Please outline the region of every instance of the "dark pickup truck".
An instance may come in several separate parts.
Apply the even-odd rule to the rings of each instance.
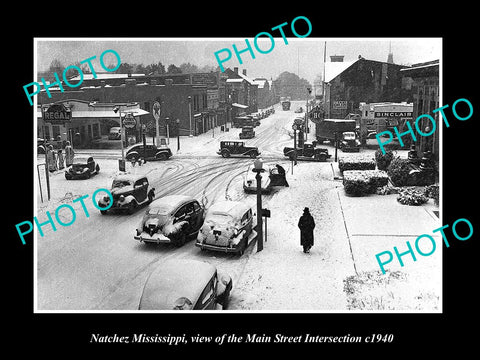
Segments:
[[[317,161],[325,161],[332,156],[328,153],[328,149],[322,148],[317,148],[312,145],[314,144],[309,144],[305,143],[303,148],[297,147],[297,158],[301,157],[306,158],[314,159]],[[295,160],[295,151],[293,147],[285,147],[283,150],[284,155],[288,157],[291,160]]]
[[[232,155],[236,155],[249,156],[252,158],[256,158],[260,153],[257,147],[249,147],[244,145],[246,144],[242,141],[220,141],[220,149],[216,153],[220,155],[226,159]]]

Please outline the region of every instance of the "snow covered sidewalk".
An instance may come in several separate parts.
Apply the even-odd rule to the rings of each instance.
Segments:
[[[331,163],[300,162],[294,168],[294,175],[289,169],[286,176],[291,187],[279,190],[265,206],[271,210],[271,216],[268,220],[268,232],[263,251],[257,253],[254,247],[239,283],[235,285],[229,310],[308,310],[334,311],[345,308],[346,296],[343,291],[343,281],[347,276],[355,274],[354,267],[336,188],[342,184],[334,180]],[[303,253],[303,249],[300,245],[300,234],[297,224],[304,207],[309,207],[316,224],[315,233],[315,244],[308,254]]]

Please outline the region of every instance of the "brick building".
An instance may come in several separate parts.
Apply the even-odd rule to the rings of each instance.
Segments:
[[[410,96],[411,92],[402,85],[403,78],[400,70],[406,68],[405,66],[384,62],[369,60],[359,57],[356,61],[343,62],[343,56],[335,56],[332,61],[325,64],[325,109],[327,118],[338,118],[342,119],[351,113],[358,113],[359,106],[361,102],[367,103],[386,102],[402,102],[407,101]]]

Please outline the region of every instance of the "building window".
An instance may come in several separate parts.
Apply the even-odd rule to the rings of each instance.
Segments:
[[[52,125],[52,134],[54,139],[56,140],[57,138],[60,134],[60,126],[58,125]]]
[[[193,98],[193,105],[194,111],[198,111],[199,109],[199,97],[198,95],[194,95]]]
[[[93,138],[98,138],[100,137],[100,133],[99,129],[100,127],[98,123],[97,124],[93,124],[92,128],[93,130]]]
[[[203,105],[203,109],[209,108],[208,107],[207,102],[207,95],[205,94],[202,95]]]
[[[44,125],[46,126],[43,126],[44,138],[48,140],[50,139],[50,129],[48,125]]]
[[[150,102],[146,101],[145,103],[144,101],[144,110],[150,112]]]

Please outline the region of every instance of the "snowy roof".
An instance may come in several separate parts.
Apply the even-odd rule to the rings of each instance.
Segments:
[[[84,73],[83,76],[83,81],[97,79],[95,80],[112,79],[118,79],[134,77],[142,77],[146,75],[144,74],[128,74],[105,72],[107,73],[96,72],[96,77],[92,76],[94,75],[90,73]],[[78,81],[81,79],[79,75],[69,79],[69,83],[71,81]]]
[[[233,79],[227,79],[226,82],[229,83],[240,83],[244,81],[244,79],[240,78],[237,78]]]
[[[176,209],[182,205],[184,203],[194,200],[194,198],[190,196],[184,195],[170,195],[158,199],[153,201],[150,205],[149,207],[151,208],[160,207],[169,207],[172,211]]]
[[[242,73],[237,74],[244,79],[250,84],[252,85],[256,85],[252,79],[246,75],[245,75]]]
[[[221,200],[214,203],[208,210],[208,214],[222,214],[229,215],[235,218],[241,219],[245,212],[249,210],[250,206],[245,203],[238,201]]]
[[[328,83],[356,62],[358,61],[358,59],[354,61],[340,62],[326,62],[325,65],[325,82],[327,82]]]
[[[193,306],[194,305],[210,279],[214,276],[216,269],[214,266],[202,261],[192,260],[177,259],[165,261],[152,272],[145,285],[140,302],[140,309],[165,310],[173,310],[176,302],[180,297],[185,297],[191,301]]]
[[[142,178],[143,178],[147,177],[145,175],[131,174],[120,174],[122,175],[118,175],[114,178],[115,182],[116,180],[123,181],[130,181],[134,182]]]

